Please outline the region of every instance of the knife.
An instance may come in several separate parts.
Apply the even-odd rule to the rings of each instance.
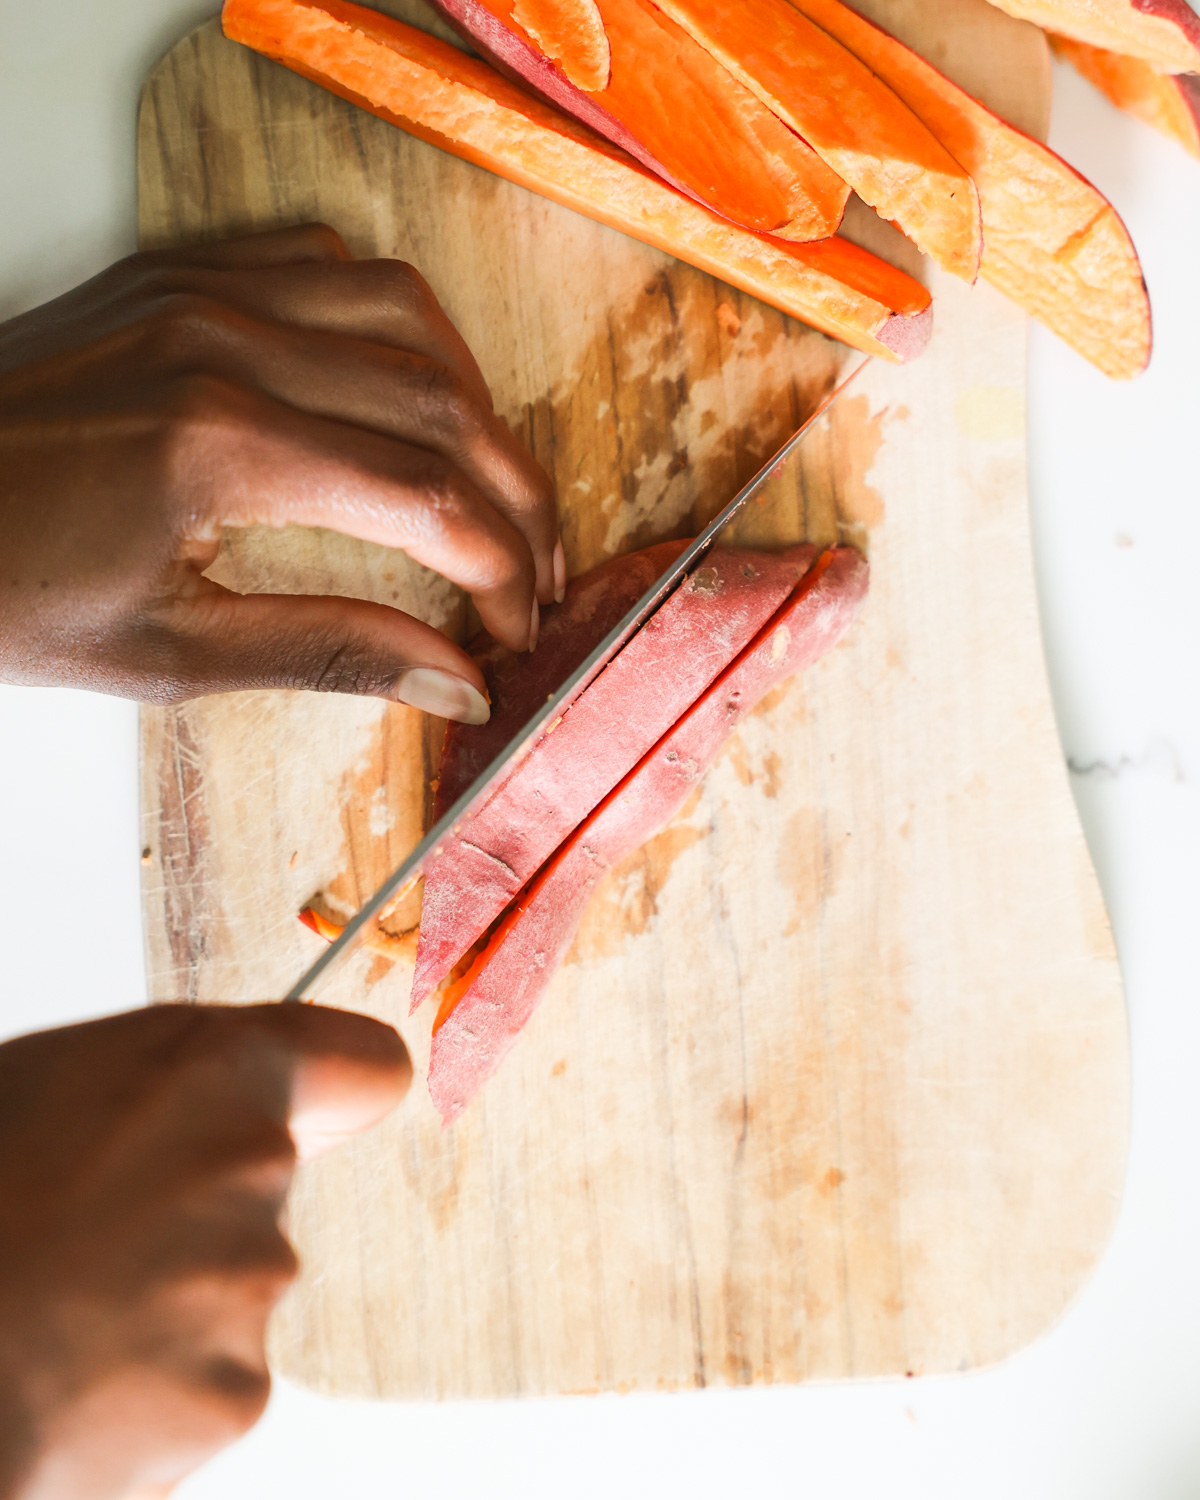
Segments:
[[[301,1001],[330,966],[352,947],[366,925],[400,893],[414,884],[443,840],[484,802],[491,790],[534,745],[551,722],[562,714],[643,626],[685,578],[698,566],[719,536],[748,503],[787,462],[809,432],[870,361],[868,355],[835,386],[797,430],[679,556],[551,697],[541,706],[516,735],[436,823],[397,868],[346,925],[338,937],[303,974],[284,1000]]]

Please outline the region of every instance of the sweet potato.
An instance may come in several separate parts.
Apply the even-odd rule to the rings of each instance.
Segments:
[[[1200,72],[1200,18],[1186,0],[991,0],[999,8],[1016,17],[1034,22],[1045,30],[1104,49],[1143,60],[1158,71],[1173,73]]]
[[[1115,105],[1175,140],[1194,156],[1200,157],[1200,74],[1162,74],[1142,60],[1121,55],[1063,37],[1053,37],[1049,38],[1056,53],[1070,62],[1086,78],[1098,87]]]
[[[837,0],[791,0],[805,15],[852,50],[907,103],[971,174],[980,193],[984,241],[982,275],[1110,376],[1127,379],[1145,368],[1151,348],[1150,306],[1137,255],[1122,221],[1102,194],[1052,151],[1000,119],[899,41]]]
[[[914,357],[927,343],[931,327],[931,298],[918,282],[840,237],[799,245],[741,229],[666,184],[606,140],[500,76],[495,69],[414,28],[344,0],[225,0],[222,16],[225,33],[423,139],[711,273],[844,342],[894,363]]]
[[[493,1072],[533,1013],[569,945],[600,877],[656,833],[679,810],[738,722],[776,683],[804,669],[837,643],[855,615],[867,586],[867,564],[854,549],[841,548],[825,553],[792,596],[737,659],[572,836],[524,891],[466,975],[446,994],[433,1035],[428,1079],[431,1098],[448,1125]]]
[[[434,806],[434,820],[440,818],[520,731],[533,714],[564,682],[662,574],[688,543],[673,540],[609,560],[569,583],[562,604],[549,606],[542,612],[538,648],[532,655],[514,652],[483,632],[469,647],[484,676],[492,709],[490,720],[481,726],[449,722],[440,759]]]
[[[611,76],[611,50],[603,19],[595,0],[513,0],[511,11],[514,21],[576,88],[591,91],[603,90],[608,86]]]
[[[378,917],[363,930],[360,941],[364,949],[393,962],[404,960],[411,962],[415,955],[418,934],[416,927],[398,936],[381,929]],[[328,943],[333,943],[343,932],[345,926],[332,921],[311,907],[304,907],[298,915],[298,921]]]
[[[599,0],[599,11],[612,57],[610,74],[604,87],[592,90],[533,38],[522,24],[520,0],[434,0],[442,15],[503,71],[509,72],[637,158],[673,185],[742,226],[796,240],[822,239],[838,229],[849,193],[849,186],[727,70],[648,0]],[[555,0],[552,7],[569,14],[580,0]]]
[[[948,270],[972,283],[977,275],[982,248],[979,204],[975,187],[963,167],[902,100],[861,59],[784,0],[756,0],[752,7],[719,0],[659,0],[662,9],[684,28],[801,137],[867,202]]]
[[[460,825],[426,862],[420,939],[412,992],[414,1009],[440,984],[460,957],[500,915],[557,847],[683,714],[783,603],[812,563],[813,548],[801,547],[774,554],[735,549],[715,549],[497,787],[488,802]]]

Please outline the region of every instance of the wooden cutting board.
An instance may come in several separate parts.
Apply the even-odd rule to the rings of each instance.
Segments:
[[[893,235],[935,289],[937,329],[929,354],[908,369],[871,366],[738,529],[743,543],[849,539],[870,553],[874,579],[865,614],[841,648],[748,720],[680,818],[605,881],[542,1008],[502,1070],[455,1126],[443,1132],[422,1084],[432,1014],[405,1017],[411,969],[357,954],[321,997],[395,1021],[414,1052],[418,1081],[406,1106],[374,1135],[299,1175],[290,1212],[305,1271],[273,1326],[275,1367],[321,1391],[418,1398],[691,1386],[960,1370],[1002,1359],[1051,1325],[1087,1277],[1109,1235],[1123,1179],[1128,1109],[1126,1022],[1114,948],[1068,787],[1044,672],[1031,564],[1025,476],[1025,320],[985,285],[973,290],[929,270]],[[140,118],[141,226],[147,246],[319,217],[337,226],[357,253],[406,257],[421,267],[480,359],[501,411],[557,479],[572,572],[619,551],[696,529],[831,387],[846,351],[706,276],[437,151],[222,39],[214,22],[177,45],[150,77]],[[350,911],[420,835],[442,727],[401,706],[257,692],[143,713],[146,926],[152,998],[242,1001],[282,995],[318,948],[295,914],[313,896]],[[395,604],[461,634],[466,612],[455,590],[398,555],[319,532],[231,535],[217,574],[239,588],[345,592]],[[872,0],[870,9],[1031,131],[1045,126],[1048,72],[1041,35],[977,0]]]

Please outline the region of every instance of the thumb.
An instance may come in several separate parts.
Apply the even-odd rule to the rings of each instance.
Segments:
[[[301,1160],[317,1157],[340,1143],[372,1127],[393,1111],[406,1096],[412,1077],[411,1061],[403,1040],[392,1027],[361,1014],[306,1003],[275,1003],[232,1008],[231,1015],[260,1033],[292,1058],[292,1084],[288,1126]]]
[[[283,688],[374,696],[411,705],[437,716],[471,724],[485,723],[490,715],[483,676],[469,655],[436,629],[402,612],[374,602],[332,596],[240,595],[204,579],[205,586],[197,596],[174,603],[169,622],[180,663],[181,697],[248,689]]]

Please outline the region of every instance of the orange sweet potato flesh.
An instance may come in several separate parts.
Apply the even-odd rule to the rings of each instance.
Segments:
[[[667,185],[605,139],[516,86],[486,64],[414,28],[343,0],[225,0],[222,17],[226,34],[427,141],[700,268],[852,346],[898,364],[924,349],[931,329],[931,298],[917,281],[838,236],[810,244],[794,244],[741,229]]]
[[[1145,368],[1151,349],[1150,307],[1137,255],[1122,221],[1103,195],[1052,151],[1000,119],[900,42],[837,0],[791,0],[794,5],[855,53],[911,107],[971,174],[979,190],[985,241],[981,274],[1111,377],[1130,378]]]
[[[434,0],[441,13],[493,62],[628,152],[673,185],[744,227],[802,241],[824,238],[838,229],[850,187],[725,68],[648,0],[597,0],[610,51],[611,69],[606,85],[596,89],[582,83],[530,36],[521,24],[521,0]],[[580,0],[542,0],[568,14]]]
[[[804,669],[835,645],[853,620],[867,588],[868,567],[858,552],[844,546],[825,553],[786,602],[731,665],[559,849],[517,899],[467,973],[447,989],[435,1024],[429,1067],[429,1092],[445,1123],[450,1123],[491,1075],[532,1015],[569,945],[600,877],[654,834],[681,808],[739,721],[778,683]]]
[[[979,204],[974,185],[964,168],[903,101],[857,56],[785,0],[756,0],[752,7],[721,0],[659,0],[660,6],[796,132],[869,204],[948,270],[972,283],[977,275],[982,248]]]
[[[1050,37],[1055,52],[1070,61],[1081,74],[1103,91],[1115,105],[1175,140],[1194,156],[1200,157],[1200,76],[1162,74],[1142,60],[1124,56],[1066,38]]]
[[[1158,71],[1175,73],[1200,72],[1200,18],[1186,0],[991,0],[999,8],[1016,17],[1033,22],[1050,32],[1147,62]]]
[[[611,71],[611,52],[603,20],[594,0],[513,0],[512,11],[514,20],[547,57],[555,63],[576,88],[592,91],[608,87]]]

